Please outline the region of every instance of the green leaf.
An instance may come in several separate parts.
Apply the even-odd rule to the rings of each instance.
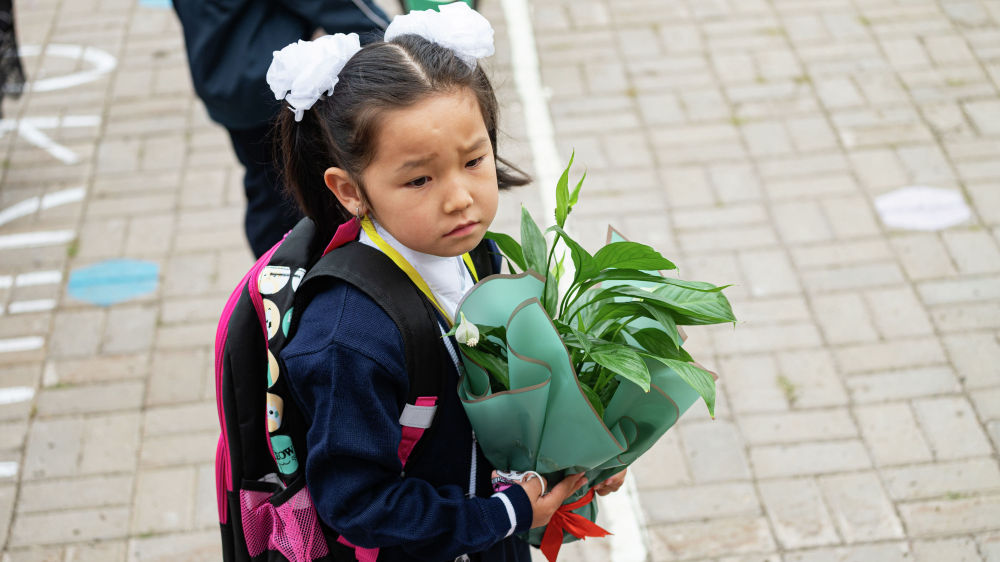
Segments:
[[[577,204],[580,190],[584,181],[586,177],[586,171],[583,175],[570,196],[568,204],[568,209],[567,213],[571,212],[573,207]]]
[[[569,236],[565,230],[558,226],[551,226],[547,231],[557,233],[562,241],[569,247],[575,270],[574,281],[581,279],[588,279],[599,271],[593,265],[593,258],[589,252]]]
[[[461,353],[480,366],[502,386],[502,389],[493,389],[494,391],[507,390],[509,389],[508,365],[506,360],[494,354],[477,347],[470,347],[463,345],[459,345]]]
[[[540,275],[548,275],[547,260],[547,249],[546,242],[542,233],[526,208],[522,206],[521,233],[521,238],[523,245],[523,251],[527,269],[533,270]]]
[[[634,329],[626,328],[626,330],[644,350],[655,356],[686,361],[691,361],[692,359],[688,353],[681,347],[676,346],[669,335],[663,331],[656,328],[652,328]]]
[[[515,239],[508,235],[503,233],[488,231],[484,237],[494,241],[505,256],[519,267],[522,271],[526,270],[525,260],[521,246]]]
[[[549,318],[557,318],[558,294],[558,276],[550,273],[545,282],[543,292],[543,307],[549,316]]]
[[[600,398],[590,386],[581,381],[580,382],[580,386],[584,394],[593,407],[599,417],[603,419],[604,411],[604,406]]]
[[[569,163],[562,173],[557,183],[556,190],[556,202],[555,217],[557,225],[562,228],[565,224],[569,212],[569,202],[568,179],[569,172],[575,156],[575,151],[572,152]]]
[[[643,391],[648,392],[650,387],[650,376],[647,366],[638,353],[632,348],[626,345],[611,343],[605,343],[594,347],[589,355],[595,362],[639,386]]]
[[[682,319],[690,319],[702,324],[708,324],[732,322],[736,320],[727,299],[721,293],[692,290],[670,285],[664,285],[651,292],[633,287],[622,286],[609,288],[602,292],[597,298],[601,298],[606,293],[639,299],[645,302],[658,303],[680,313],[680,318],[675,315],[678,324],[685,324]]]
[[[659,308],[647,302],[644,302],[639,305],[648,312],[648,316],[661,325],[664,331],[672,341],[675,347],[680,349],[684,342],[677,328],[677,325],[670,311]]]
[[[594,255],[595,265],[599,270],[611,268],[624,268],[646,270],[666,270],[675,269],[675,265],[649,246],[635,242],[621,241],[609,244],[603,247]]]
[[[652,357],[672,369],[704,399],[710,415],[714,418],[714,411],[716,396],[716,391],[715,380],[709,372],[690,363],[666,358]]]

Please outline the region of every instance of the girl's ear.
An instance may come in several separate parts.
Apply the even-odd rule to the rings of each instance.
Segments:
[[[325,171],[324,176],[325,183],[328,188],[335,196],[347,212],[351,214],[364,214],[364,200],[360,189],[345,170],[335,167],[330,167]]]

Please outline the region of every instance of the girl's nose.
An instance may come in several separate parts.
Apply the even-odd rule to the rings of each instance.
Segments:
[[[450,191],[444,203],[444,213],[449,214],[462,211],[470,207],[474,202],[471,192],[468,188],[458,183]]]

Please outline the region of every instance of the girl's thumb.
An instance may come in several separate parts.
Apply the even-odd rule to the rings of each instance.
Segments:
[[[553,490],[553,492],[557,492],[557,490],[562,502],[563,501],[582,487],[587,483],[584,472],[565,477]]]

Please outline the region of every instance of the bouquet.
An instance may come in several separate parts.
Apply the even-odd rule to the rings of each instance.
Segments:
[[[502,233],[487,233],[500,249],[512,273],[486,277],[473,288],[458,307],[459,320],[453,328],[466,371],[458,387],[461,400],[487,458],[498,469],[510,471],[537,471],[553,483],[568,474],[586,470],[589,483],[598,483],[624,469],[646,451],[700,396],[714,417],[715,376],[698,365],[684,349],[681,326],[735,322],[729,302],[716,285],[660,275],[659,270],[673,270],[676,266],[649,246],[625,240],[612,230],[608,244],[592,255],[566,233],[565,222],[578,200],[585,174],[570,192],[568,179],[573,157],[556,185],[555,223],[545,231],[553,236],[551,245],[526,209],[522,208],[521,243]],[[555,560],[561,543],[607,533],[592,523],[597,515],[592,490],[586,487],[570,498],[545,528],[531,531],[528,541],[541,547],[549,561]],[[572,262],[572,272],[565,262],[567,252]]]

